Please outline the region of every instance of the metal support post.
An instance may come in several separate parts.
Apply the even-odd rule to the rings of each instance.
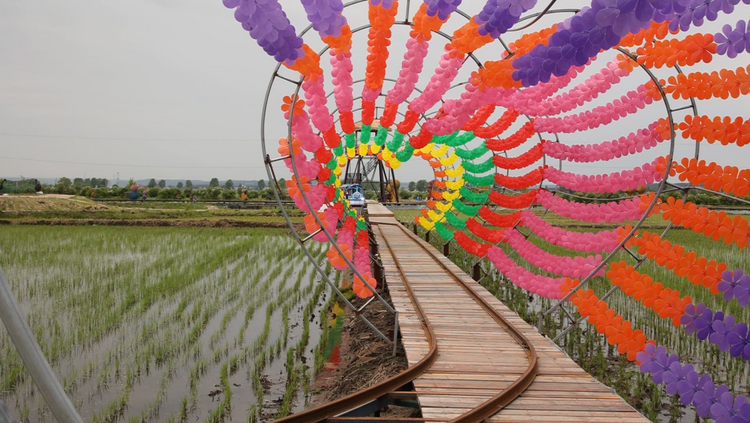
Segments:
[[[2,269],[0,269],[0,319],[4,324],[12,341],[48,406],[57,420],[62,423],[84,423],[81,419],[44,355],[32,331],[26,322],[9,287]]]
[[[397,352],[398,339],[399,327],[399,313],[397,310],[394,315],[394,320],[395,318],[394,324],[393,345],[393,356],[396,356]]]

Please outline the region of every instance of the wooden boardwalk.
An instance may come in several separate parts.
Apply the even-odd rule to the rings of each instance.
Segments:
[[[414,382],[423,418],[437,422],[450,420],[477,406],[505,389],[525,371],[529,364],[526,351],[472,299],[470,295],[437,264],[437,260],[468,282],[468,286],[497,310],[531,341],[536,350],[539,365],[536,380],[517,398],[486,422],[604,422],[631,423],[648,421],[608,387],[600,383],[582,369],[553,343],[539,333],[451,262],[422,240],[415,240],[398,227],[392,213],[379,204],[368,204],[368,212],[378,244],[388,286],[394,306],[398,310],[403,342],[410,366],[419,361],[429,349],[424,330],[406,290],[397,261],[431,324],[436,335],[438,347],[438,360]],[[421,246],[431,249],[434,256],[426,252]]]

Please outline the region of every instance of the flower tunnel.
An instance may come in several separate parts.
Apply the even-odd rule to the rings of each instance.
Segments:
[[[674,226],[739,250],[749,247],[750,231],[747,219],[690,202],[689,192],[706,191],[750,205],[750,170],[729,163],[750,141],[750,124],[742,108],[731,109],[735,116],[722,116],[715,100],[742,100],[750,93],[750,67],[742,60],[750,50],[750,35],[738,0],[594,0],[579,10],[540,10],[535,0],[488,0],[469,15],[458,9],[460,1],[442,0],[409,1],[371,0],[351,4],[367,10],[367,22],[356,28],[341,0],[302,1],[311,28],[298,35],[278,1],[224,0],[244,29],[280,64],[277,72],[295,73],[281,109],[289,134],[268,150],[267,165],[271,177],[279,161],[294,175],[285,184],[297,208],[302,209],[309,238],[330,244],[327,259],[334,269],[352,268],[354,293],[365,298],[376,293],[367,223],[349,206],[340,189],[342,170],[355,155],[375,155],[392,170],[417,157],[429,163],[435,179],[429,201],[413,222],[476,258],[488,262],[510,283],[554,304],[543,316],[565,307],[587,323],[616,349],[686,405],[693,404],[699,416],[732,423],[750,421],[750,408],[744,395],[737,395],[648,336],[649,331],[606,302],[616,292],[701,341],[713,343],[737,360],[750,360],[750,332],[746,312],[750,297],[750,278],[720,257],[687,248],[667,239]],[[656,280],[654,266],[671,273],[700,289],[693,298]],[[606,294],[598,293],[589,286],[594,280],[611,285]],[[397,26],[408,26],[408,36],[393,37]],[[390,56],[397,43],[404,53],[400,61]],[[366,47],[354,44],[357,34],[366,35]],[[718,310],[708,306],[719,301],[732,305]],[[480,52],[490,52],[489,60],[479,61]],[[719,22],[726,24],[718,31],[707,29]],[[740,318],[727,312],[738,309]]]

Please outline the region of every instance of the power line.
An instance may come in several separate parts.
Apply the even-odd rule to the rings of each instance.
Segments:
[[[68,139],[81,140],[100,141],[104,140],[113,141],[137,141],[152,142],[156,141],[163,142],[171,142],[190,143],[194,142],[199,143],[247,143],[252,141],[248,139],[181,139],[159,138],[139,138],[117,137],[96,137],[78,136],[56,135],[24,134],[8,133],[0,133],[0,136],[15,137],[49,139]]]
[[[101,163],[81,162],[77,162],[57,160],[34,159],[14,157],[0,156],[3,159],[17,160],[50,163],[69,164],[80,165],[94,165],[98,166],[121,167],[148,168],[164,168],[187,169],[238,169],[259,168],[264,166],[258,165],[236,166],[235,167],[229,166],[185,166],[163,165],[149,165],[127,164],[113,164]]]

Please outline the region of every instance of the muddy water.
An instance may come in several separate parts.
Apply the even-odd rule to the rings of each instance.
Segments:
[[[263,332],[266,321],[266,307],[273,300],[281,303],[270,316],[268,338],[261,350],[269,351],[283,334],[283,303],[290,304],[288,319],[290,325],[285,347],[261,365],[262,378],[272,383],[264,389],[262,409],[265,416],[275,415],[286,388],[286,351],[295,346],[303,331],[302,319],[304,309],[318,285],[323,284],[311,266],[304,266],[305,258],[293,249],[284,254],[290,264],[278,271],[273,251],[288,249],[295,244],[288,237],[265,235],[252,251],[190,281],[176,292],[165,292],[145,310],[132,309],[113,330],[91,343],[76,343],[52,365],[65,384],[70,396],[85,421],[90,421],[124,397],[125,405],[116,415],[115,421],[178,421],[185,403],[189,421],[205,421],[211,412],[219,408],[226,397],[221,380],[221,368],[237,358],[237,367],[228,378],[231,389],[231,406],[226,409],[225,421],[245,421],[258,395],[253,389],[251,376],[255,370],[256,354],[251,350],[255,341]],[[102,263],[90,259],[89,264],[103,274],[120,265],[141,264],[132,266],[134,275],[143,275],[143,286],[156,286],[161,276],[180,275],[185,263],[196,262],[205,249],[199,248],[158,271],[148,267],[157,262],[151,249],[130,247],[126,243],[117,247],[139,252],[119,255],[111,251],[102,252]],[[54,420],[29,381],[25,380],[18,389],[2,397],[16,419],[42,422]],[[312,377],[313,351],[321,336],[321,310],[327,299],[327,287],[315,302],[309,328],[309,341],[301,358]],[[39,310],[60,302],[36,294],[37,304],[23,304],[29,314],[39,313],[37,319],[46,318]],[[49,267],[32,275],[40,286],[63,270]],[[301,388],[296,396],[293,412],[305,408],[305,395]],[[301,273],[299,291],[310,290],[295,302],[291,289]],[[257,301],[255,310],[245,326],[247,305]],[[127,287],[114,284],[117,298],[127,295]],[[173,254],[177,249],[166,242],[154,242],[154,249],[161,245]],[[72,331],[73,320],[66,317],[61,321],[67,332]],[[240,236],[224,241],[223,247],[242,241]],[[85,292],[92,278],[79,285],[76,291]],[[197,326],[201,326],[195,339],[186,339]],[[195,388],[191,390],[191,370],[200,369],[193,377]],[[164,360],[157,362],[156,357],[167,350]],[[287,269],[292,270],[282,282]],[[279,292],[282,285],[288,291]],[[0,328],[0,337],[6,335]],[[182,245],[190,243],[180,239]]]

